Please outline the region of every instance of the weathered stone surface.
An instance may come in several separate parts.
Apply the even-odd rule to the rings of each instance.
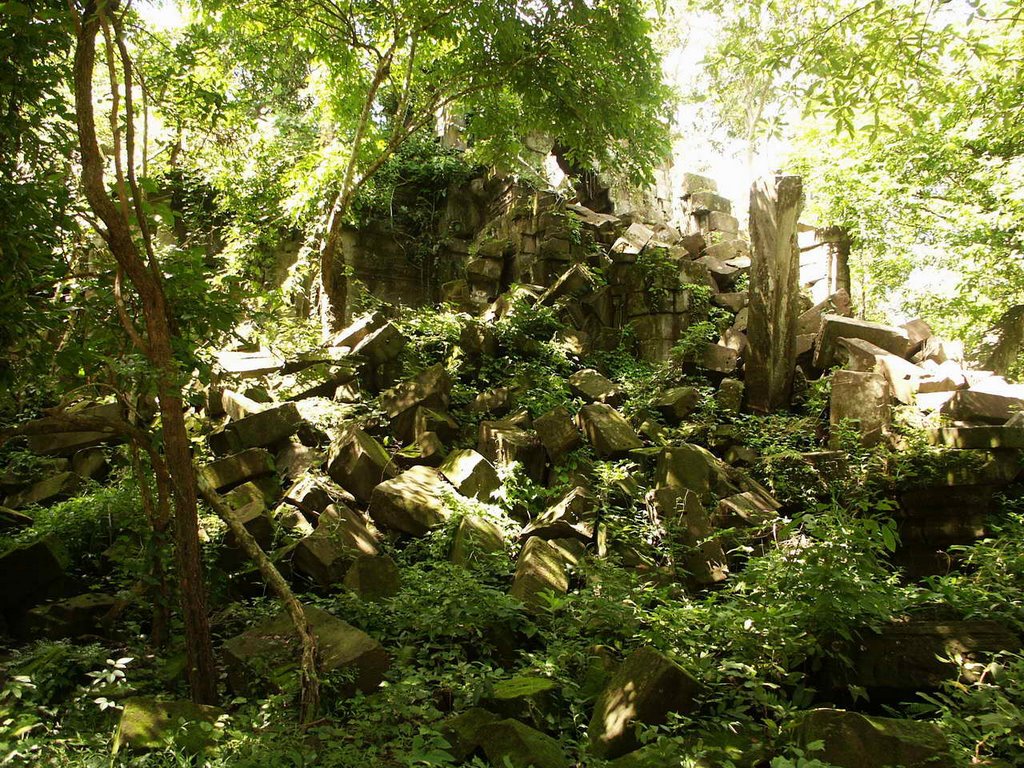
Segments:
[[[830,314],[824,314],[816,342],[814,366],[819,369],[824,370],[832,366],[838,340],[842,338],[857,338],[871,343],[899,357],[906,358],[911,348],[911,343],[906,329]]]
[[[445,368],[441,363],[424,370],[411,380],[402,383],[382,393],[379,397],[380,405],[392,419],[417,406],[421,406],[435,410],[444,411],[448,409],[452,381]]]
[[[292,690],[298,683],[298,661],[301,655],[293,624],[287,613],[283,612],[277,616],[260,623],[223,644],[224,660],[229,682],[234,690],[249,695],[258,695],[263,689]],[[357,689],[369,694],[377,688],[390,664],[389,655],[378,642],[362,631],[318,608],[306,606],[304,611],[318,644],[320,669],[323,674],[343,670],[351,670],[354,681],[339,690],[340,696],[352,695]]]
[[[613,254],[637,255],[645,249],[654,236],[654,231],[642,223],[634,222],[613,245],[611,250]]]
[[[496,465],[517,462],[521,464],[527,476],[537,482],[542,482],[546,465],[546,452],[537,435],[518,426],[513,421],[482,421],[479,428],[478,452]]]
[[[745,386],[743,382],[737,379],[725,378],[721,382],[715,396],[716,402],[720,411],[729,414],[737,414],[740,412],[744,398]]]
[[[718,191],[717,183],[711,178],[695,173],[686,172],[682,176],[680,192],[684,200],[695,193],[705,191],[714,193]]]
[[[342,581],[353,560],[361,556],[377,556],[378,550],[374,538],[359,515],[341,503],[328,507],[320,516],[316,529],[297,543],[293,552],[292,563],[295,571],[304,575],[323,588]]]
[[[687,713],[694,711],[701,686],[693,677],[675,663],[653,648],[642,647],[628,656],[597,700],[588,731],[591,750],[598,757],[615,758],[639,747],[634,730],[635,724],[658,725],[665,723],[671,712]]]
[[[665,447],[657,453],[655,468],[655,483],[658,488],[675,488],[693,491],[704,502],[710,502],[713,492],[717,493],[730,486],[725,473],[724,465],[710,452],[699,446],[687,444],[677,446]]]
[[[717,515],[717,523],[723,527],[730,527],[763,529],[771,524],[777,517],[778,503],[768,496],[748,491],[721,499],[718,506]]]
[[[756,412],[770,412],[788,406],[791,400],[796,353],[797,318],[799,313],[799,282],[800,260],[796,234],[802,202],[802,181],[800,176],[780,176],[758,179],[751,188],[750,227],[752,248],[748,332],[750,344],[746,362],[747,405]]]
[[[565,594],[568,590],[568,579],[565,558],[557,547],[538,537],[530,537],[523,546],[519,556],[510,594],[524,604],[528,611],[537,612],[546,605],[542,595],[546,592]]]
[[[31,527],[34,523],[33,518],[28,515],[6,507],[0,507],[0,531],[6,532]]]
[[[709,372],[727,376],[735,373],[738,365],[738,356],[737,351],[726,346],[711,343],[707,343],[698,349],[694,355],[683,361]]]
[[[594,369],[584,369],[573,374],[568,378],[567,382],[572,392],[588,402],[598,402],[607,404],[613,407],[619,407],[625,400],[625,392],[617,385]]]
[[[282,490],[276,476],[272,475],[268,475],[243,483],[224,495],[225,502],[232,508],[236,510],[251,504],[257,504],[261,510],[268,509],[278,501],[282,494]]]
[[[851,670],[849,676],[850,681],[867,688],[874,699],[905,699],[918,691],[936,690],[947,680],[956,679],[968,683],[977,680],[982,666],[960,665],[948,659],[960,658],[966,661],[981,661],[1000,651],[1018,652],[1021,648],[1020,638],[1002,625],[991,621],[942,621],[917,620],[889,625],[878,633],[865,632],[858,644],[850,649]]]
[[[490,692],[481,699],[480,705],[504,717],[530,721],[541,727],[544,723],[544,715],[552,711],[554,695],[560,686],[555,680],[532,674],[520,674],[494,682]]]
[[[285,440],[297,431],[302,420],[294,403],[286,403],[253,413],[237,421],[229,422],[221,431],[211,435],[209,440],[212,450],[221,455],[237,452],[248,448],[272,446]]]
[[[233,455],[207,464],[199,471],[209,485],[220,493],[253,479],[273,474],[276,470],[272,455],[263,448],[252,448]]]
[[[224,350],[217,353],[217,362],[220,369],[225,373],[242,378],[249,378],[262,376],[280,371],[284,364],[284,360],[267,349],[260,349],[256,351],[242,351]]]
[[[383,481],[395,476],[397,472],[387,452],[378,441],[361,429],[353,428],[347,430],[331,445],[328,455],[327,470],[332,479],[363,503],[368,503],[374,488]]]
[[[731,311],[737,313],[748,305],[749,297],[749,292],[735,292],[731,293],[719,293],[712,296],[711,301],[714,305]]]
[[[347,327],[331,335],[326,343],[328,348],[346,348],[351,351],[364,339],[385,324],[386,320],[382,314],[374,312],[366,314],[353,320]]]
[[[549,306],[555,303],[558,299],[566,297],[581,298],[593,292],[598,287],[596,282],[586,266],[581,264],[577,264],[572,266],[549,288],[543,293],[537,301],[539,306]]]
[[[830,405],[830,423],[833,429],[841,424],[843,420],[850,420],[856,423],[861,434],[862,443],[866,446],[877,444],[883,437],[891,422],[891,390],[884,376],[880,374],[840,370],[833,375]]]
[[[353,350],[353,354],[360,356],[372,365],[380,365],[398,357],[405,345],[406,339],[392,323],[388,323],[373,331],[360,340]]]
[[[688,199],[688,204],[692,213],[704,213],[712,211],[717,211],[728,214],[732,214],[732,204],[727,198],[710,191],[699,191],[691,194]]]
[[[440,728],[440,732],[450,746],[449,753],[459,762],[464,762],[488,740],[490,727],[495,723],[501,720],[501,716],[479,707],[474,707],[445,721]]]
[[[26,616],[27,634],[34,638],[43,637],[53,639],[74,638],[92,634],[102,634],[101,619],[118,604],[117,599],[111,595],[93,592],[84,594],[35,607],[29,610]]]
[[[82,486],[82,477],[73,472],[64,472],[36,482],[27,488],[6,498],[5,503],[9,508],[17,509],[31,505],[48,506],[73,496]]]
[[[476,562],[484,560],[491,554],[504,551],[505,538],[502,529],[493,521],[478,515],[466,515],[459,522],[453,542],[450,557],[452,562],[469,568]]]
[[[545,539],[577,538],[584,542],[589,542],[594,538],[596,521],[597,501],[585,488],[577,487],[568,492],[557,502],[528,524],[521,532],[521,538],[526,539],[532,536],[538,536]]]
[[[455,488],[461,495],[488,502],[501,485],[495,468],[483,455],[472,449],[465,449],[451,453],[439,468],[440,472]]]
[[[224,389],[220,395],[221,409],[234,421],[238,421],[248,416],[259,412],[264,409],[265,405],[254,400],[242,394],[229,389]]]
[[[706,214],[705,224],[708,231],[719,232],[735,236],[739,230],[739,224],[737,219],[732,215],[717,211],[711,211]]]
[[[622,458],[628,455],[629,451],[642,447],[642,443],[636,433],[623,416],[612,407],[602,403],[595,403],[584,406],[580,411],[578,417],[580,427],[593,447],[596,454],[602,458]]]
[[[982,424],[1003,425],[1015,415],[1024,412],[1024,399],[1018,397],[971,390],[960,390],[941,408],[941,412],[955,420]]]
[[[823,749],[812,753],[816,759],[839,768],[883,768],[888,765],[903,768],[952,768],[955,764],[951,756],[945,734],[933,724],[919,721],[867,716],[859,713],[830,709],[816,709],[806,714],[797,726],[796,735],[798,744],[805,748],[813,742],[823,742]]]
[[[492,765],[509,766],[509,768],[569,768],[571,764],[562,750],[561,744],[555,739],[516,720],[506,719],[489,724],[482,746],[487,759]]]
[[[820,330],[823,316],[829,314],[852,317],[852,303],[849,295],[846,290],[840,289],[822,301],[801,313],[797,319],[796,331],[798,335],[805,335],[810,334],[816,336]]]
[[[139,750],[155,750],[173,747],[186,753],[193,754],[200,752],[214,741],[213,726],[223,714],[222,710],[211,706],[199,705],[189,701],[162,701],[149,698],[138,697],[125,700],[112,748],[114,754],[125,748]]]
[[[975,426],[973,427],[956,427],[931,429],[927,431],[928,442],[933,445],[959,449],[1024,448],[1024,426],[1019,427],[1001,426]]]
[[[23,609],[54,596],[64,581],[64,564],[58,549],[58,542],[51,538],[44,538],[32,543],[13,547],[0,556],[0,583],[5,587],[0,593],[0,611],[7,613]]]
[[[449,513],[443,502],[443,494],[450,489],[437,469],[417,465],[394,478],[381,483],[373,490],[367,512],[377,525],[384,528],[420,537],[442,523]]]
[[[122,442],[124,438],[111,429],[107,430],[68,432],[57,418],[43,418],[28,423],[34,427],[46,426],[51,430],[46,433],[29,435],[27,439],[28,449],[34,454],[52,456],[70,456],[79,450],[105,444]],[[119,403],[106,403],[69,410],[69,415],[77,417],[105,419],[116,421],[124,421],[124,407]]]
[[[265,551],[270,551],[273,543],[275,528],[274,523],[269,514],[265,503],[261,500],[256,500],[242,506],[231,509],[231,513],[238,522],[252,535],[259,547]],[[233,532],[229,529],[224,537],[221,555],[221,563],[226,567],[231,567],[246,561],[246,555],[239,545]]]
[[[96,479],[102,479],[109,471],[109,467],[104,450],[98,447],[80,450],[72,457],[71,468],[73,472],[83,478]]]
[[[681,564],[689,576],[690,582],[696,586],[707,586],[722,582],[728,577],[728,563],[720,538],[714,538],[714,527],[710,516],[702,504],[698,494],[688,490],[670,487],[655,489],[649,492],[647,501],[657,516],[665,522],[669,535],[676,539],[687,551]]]
[[[356,594],[363,600],[372,602],[387,599],[397,594],[401,587],[401,574],[397,565],[390,556],[372,556],[364,555],[356,558],[348,569],[343,581],[345,587]]]
[[[459,341],[460,349],[471,359],[496,356],[498,352],[498,340],[493,330],[488,326],[479,322],[471,321],[461,328]]]
[[[472,413],[492,414],[498,416],[503,416],[511,410],[514,400],[512,392],[508,387],[498,387],[479,393],[470,404],[468,410]]]
[[[670,424],[678,424],[693,412],[699,405],[701,398],[697,389],[693,387],[675,387],[666,391],[657,399],[652,404],[655,410]]]

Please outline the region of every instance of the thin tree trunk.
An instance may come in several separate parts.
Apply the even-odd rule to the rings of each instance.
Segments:
[[[243,551],[257,566],[263,578],[280,599],[293,623],[302,647],[300,667],[301,701],[301,723],[308,723],[314,720],[319,707],[319,689],[318,652],[316,639],[302,606],[281,574],[271,560],[221,497],[200,474],[197,478],[200,493],[227,525]]]
[[[101,232],[116,260],[138,293],[143,310],[146,334],[146,354],[155,370],[163,436],[164,455],[173,489],[175,550],[185,632],[188,678],[193,699],[200,703],[212,703],[216,697],[216,676],[202,581],[194,471],[186,428],[178,365],[173,353],[171,333],[171,316],[157,270],[148,268],[133,239],[130,222],[107,193],[102,159],[96,137],[92,82],[96,51],[96,41],[101,19],[95,2],[89,0],[84,7],[79,27],[74,63],[75,99],[82,168],[82,184],[90,207],[107,228]]]

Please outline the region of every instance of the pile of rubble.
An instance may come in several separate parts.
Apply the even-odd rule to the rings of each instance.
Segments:
[[[623,566],[690,590],[712,589],[730,577],[731,536],[740,531],[765,548],[784,509],[745,469],[757,455],[728,438],[712,447],[666,440],[649,423],[621,412],[626,393],[600,371],[580,365],[568,379],[573,401],[536,415],[516,406],[512,387],[483,391],[466,407],[453,406],[453,382],[445,360],[402,378],[403,335],[397,322],[378,312],[360,318],[316,349],[288,359],[254,347],[221,352],[218,381],[208,387],[197,415],[207,426],[208,461],[199,470],[297,588],[325,592],[344,588],[367,600],[385,600],[401,591],[402,570],[386,552],[397,542],[426,535],[452,519],[453,511],[495,502],[512,464],[538,485],[553,483],[574,451],[586,444],[598,459],[632,459],[641,478],[624,481],[623,494],[642,499],[650,517],[687,557],[653,562],[608,531],[615,524],[593,492],[594,478],[579,470],[562,496],[535,517],[513,509],[511,525],[476,511],[459,515],[448,557],[470,570],[481,561],[514,553],[515,570],[506,590],[529,612],[540,615],[552,597],[575,589],[584,558],[614,555]],[[704,296],[732,317],[717,343],[706,342],[681,362],[708,377],[721,413],[740,413],[752,364],[747,337],[750,295],[741,281],[758,259],[710,179],[687,178],[692,227],[687,232],[595,212],[538,194],[526,201],[511,194],[467,250],[466,276],[445,286],[446,299],[462,311],[459,355],[485,360],[506,354],[490,324],[529,307],[552,307],[579,357],[620,345],[623,327],[633,327],[640,359],[663,362],[697,316],[695,295]],[[1024,387],[963,366],[954,350],[918,320],[898,328],[854,319],[849,295],[840,290],[813,307],[806,300],[784,323],[794,331],[784,350],[795,388],[832,368],[831,424],[855,424],[867,446],[888,438],[896,402],[946,420],[928,433],[933,444],[976,452],[979,470],[903,492],[899,515],[906,563],[912,573],[937,572],[931,556],[984,534],[991,493],[1019,478],[1024,435]],[[971,657],[1021,648],[1015,635],[987,622],[919,621],[893,625],[853,653],[853,682],[882,698],[933,689],[959,669],[937,660],[939,648]],[[671,713],[695,710],[703,686],[671,659],[652,648],[639,648],[623,660],[597,697],[588,734],[593,754],[637,763],[634,723],[663,724]],[[96,633],[113,597],[69,595],[56,543],[43,540],[0,555],[0,577],[13,586],[0,600],[0,608],[12,629],[60,637]],[[538,677],[451,719],[445,733],[461,759],[481,750],[493,763],[513,754],[517,765],[568,766],[560,745],[526,716],[551,681]],[[32,438],[30,450],[53,458],[53,476],[42,479],[3,475],[3,527],[32,525],[18,510],[67,498],[86,478],[103,479],[113,433],[62,433]],[[801,738],[836,749],[871,732],[883,756],[898,754],[941,759],[942,735],[928,726],[828,709],[807,716]],[[232,689],[248,695],[279,687],[297,662],[283,614],[224,642],[221,652]],[[350,692],[375,690],[387,672],[391,657],[377,640],[324,611],[308,609],[327,670],[351,670]],[[683,424],[701,404],[701,391],[681,379],[653,402],[653,417],[669,427]],[[229,535],[217,553],[240,598],[263,590]],[[337,404],[374,403],[376,415],[320,428],[312,417],[326,398]],[[798,458],[817,467],[844,461],[840,451],[817,451]],[[110,418],[124,418],[118,406],[96,405]],[[122,738],[132,744],[128,708]]]

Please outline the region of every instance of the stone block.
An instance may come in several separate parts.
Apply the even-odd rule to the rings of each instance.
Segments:
[[[529,612],[534,613],[541,611],[546,604],[542,594],[549,592],[560,595],[567,593],[569,584],[565,558],[558,547],[538,537],[530,537],[521,549],[511,589],[509,594],[522,602]]]
[[[637,255],[645,249],[654,236],[654,231],[642,223],[634,222],[612,246],[611,253],[616,254]]]
[[[717,391],[715,397],[718,408],[722,413],[733,414],[738,414],[741,409],[744,395],[745,387],[744,383],[738,379],[724,378],[720,383]]]
[[[248,695],[258,695],[267,690],[293,690],[298,684],[298,662],[301,655],[299,642],[289,614],[283,613],[260,623],[223,644],[223,654],[229,682],[235,691]],[[340,697],[352,696],[357,689],[369,695],[377,688],[390,665],[389,655],[378,642],[360,630],[318,608],[306,606],[304,611],[317,641],[321,674],[342,671],[350,672],[353,680],[338,690]]]
[[[507,766],[509,768],[569,768],[572,764],[565,754],[559,741],[514,719],[505,719],[489,724],[482,745],[485,754],[491,765]]]
[[[219,453],[231,453],[251,448],[272,446],[285,440],[296,432],[303,421],[294,403],[286,403],[278,406],[270,407],[249,415],[237,421],[231,421],[221,430],[217,448]]]
[[[125,699],[111,753],[116,754],[123,749],[146,750],[163,750],[172,747],[187,754],[196,754],[214,742],[214,725],[224,713],[219,709],[211,706],[199,705],[189,701],[165,701],[142,697]]]
[[[292,560],[293,569],[308,578],[323,589],[343,580],[351,563],[358,557],[379,555],[375,539],[360,516],[343,504],[335,504],[328,507],[320,516],[316,529],[297,543],[293,551]]]
[[[626,396],[623,389],[594,369],[584,369],[574,373],[568,378],[567,382],[572,392],[588,402],[600,402],[615,407],[621,406]]]
[[[370,333],[360,340],[353,349],[353,353],[366,361],[373,366],[378,366],[396,359],[404,348],[406,340],[396,326],[389,322]]]
[[[420,537],[442,523],[449,514],[442,498],[451,488],[436,469],[417,465],[394,478],[381,483],[373,490],[368,508],[368,514],[379,527]]]
[[[729,214],[718,211],[711,211],[703,216],[707,231],[720,232],[734,236],[738,234],[739,228],[739,223],[737,218]]]
[[[690,584],[696,587],[709,586],[722,582],[728,577],[728,563],[720,537],[715,537],[715,528],[711,518],[697,494],[691,491],[672,487],[664,487],[650,491],[647,498],[648,504],[657,516],[666,523],[668,534],[683,546],[685,554],[681,563],[689,577]]]
[[[509,421],[482,421],[479,428],[478,452],[492,461],[495,465],[519,462],[528,477],[537,482],[543,481],[547,458],[544,447],[535,433],[523,429]]]
[[[468,567],[479,561],[485,560],[489,555],[504,551],[505,536],[503,531],[495,522],[479,515],[470,515],[463,516],[457,527],[450,554],[451,562]]]
[[[82,477],[74,472],[63,472],[34,483],[27,488],[9,496],[5,500],[6,506],[16,509],[33,505],[44,506],[49,506],[73,496],[82,486]]]
[[[849,657],[852,665],[848,673],[849,681],[866,688],[874,701],[906,701],[920,691],[938,690],[944,682],[954,680],[967,684],[977,681],[984,666],[950,661],[959,657],[963,662],[984,662],[1001,651],[1018,652],[1021,648],[1020,638],[1001,624],[991,621],[948,621],[914,620],[889,625],[877,633],[865,632],[858,643],[849,649]],[[843,684],[845,676],[837,671],[837,684]]]
[[[666,723],[670,713],[689,713],[695,710],[701,686],[697,680],[671,660],[653,648],[641,647],[626,658],[597,700],[588,731],[591,751],[597,757],[608,759],[618,757],[639,747],[634,728],[638,724],[657,726]]]
[[[440,472],[455,488],[463,496],[474,498],[484,502],[489,502],[502,485],[494,467],[484,456],[472,449],[463,449],[450,454],[439,468]]]
[[[1024,427],[994,426],[975,426],[971,427],[954,427],[933,429],[927,430],[927,437],[930,444],[949,448],[964,449],[993,449],[997,448],[1016,449],[1024,448]]]
[[[1024,398],[968,389],[958,391],[941,407],[940,412],[954,420],[980,424],[1003,425],[1014,416],[1024,412]]]
[[[387,452],[378,441],[361,429],[357,428],[349,428],[330,447],[327,462],[327,470],[330,477],[362,503],[368,503],[374,488],[383,481],[395,476],[397,472]]]
[[[359,596],[363,601],[374,602],[384,600],[397,595],[401,588],[401,573],[395,561],[387,555],[379,556],[364,555],[355,558],[344,577],[343,584],[345,588]]]
[[[666,391],[652,403],[652,407],[671,425],[678,424],[696,410],[700,403],[701,399],[700,393],[695,387],[673,387]]]
[[[580,299],[595,291],[598,287],[597,283],[586,266],[579,264],[575,264],[559,277],[537,300],[537,304],[541,306],[551,306],[559,299],[568,297]]]
[[[682,176],[680,193],[684,199],[698,192],[709,192],[716,193],[718,189],[717,183],[711,178],[695,173],[685,172]]]
[[[688,207],[692,213],[707,213],[713,211],[729,214],[732,214],[732,203],[727,199],[711,191],[699,191],[691,194],[688,199]]]
[[[533,427],[539,439],[553,463],[557,463],[567,454],[577,449],[582,443],[582,437],[568,410],[561,405],[550,410],[534,420]]]
[[[417,406],[445,412],[448,408],[452,382],[443,364],[437,364],[424,370],[411,380],[402,383],[382,393],[379,397],[380,406],[393,419]]]
[[[888,383],[882,374],[840,370],[833,375],[830,405],[830,423],[833,429],[845,420],[852,420],[860,431],[862,443],[866,446],[874,445],[881,441],[891,422],[891,391]]]
[[[93,592],[84,594],[35,607],[29,610],[26,617],[27,634],[33,638],[63,639],[80,637],[86,635],[101,635],[104,631],[101,620],[118,604],[118,600],[111,595]]]
[[[906,358],[911,348],[909,336],[905,329],[826,313],[822,317],[817,339],[814,360],[814,366],[822,371],[832,367],[839,339],[846,338],[856,338],[869,342],[901,358]]]
[[[275,473],[275,465],[273,457],[268,451],[262,448],[250,448],[239,453],[210,463],[201,468],[199,472],[208,484],[218,492],[223,492],[248,481]]]
[[[642,443],[636,433],[623,416],[611,406],[601,403],[593,403],[583,407],[580,411],[578,417],[580,428],[600,458],[624,458],[632,450],[642,447]]]
[[[0,612],[11,614],[55,596],[63,585],[65,574],[64,563],[55,539],[47,537],[28,544],[23,544],[10,548],[0,556],[0,582],[5,586],[0,595]]]
[[[712,296],[711,301],[714,305],[731,311],[737,313],[749,304],[749,294],[746,292],[733,292],[731,293],[717,293]]]
[[[886,766],[899,766],[903,768],[953,768],[956,764],[950,754],[948,742],[944,733],[933,724],[914,720],[869,716],[859,713],[833,709],[816,709],[805,714],[800,720],[795,732],[797,744],[805,748],[814,743],[821,743],[822,747],[812,753],[815,759],[838,768],[882,768]]]
[[[587,544],[594,539],[597,516],[597,500],[584,488],[576,487],[563,496],[559,501],[552,505],[523,528],[520,537],[525,540],[532,536],[538,536],[544,539],[576,538]]]

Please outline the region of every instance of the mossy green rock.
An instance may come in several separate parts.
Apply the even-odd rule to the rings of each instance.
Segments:
[[[215,724],[222,715],[222,710],[208,706],[198,705],[188,701],[160,701],[150,698],[133,698],[125,701],[118,728],[114,739],[113,752],[116,753],[123,748],[142,750],[162,749],[171,745],[190,754],[200,752],[213,741]]]
[[[644,647],[637,650],[627,657],[598,699],[589,727],[590,750],[598,757],[611,758],[618,757],[638,747],[635,729],[636,724],[657,725],[665,723],[671,712],[689,713],[695,709],[697,696],[701,689],[700,683],[671,660],[653,648]]]
[[[478,515],[466,515],[460,521],[453,541],[450,558],[454,564],[469,567],[480,561],[487,561],[488,555],[504,551],[504,535],[502,529],[494,522]]]
[[[934,725],[918,721],[869,716],[841,710],[819,709],[810,712],[800,721],[796,731],[798,743],[804,747],[813,742],[824,742],[823,750],[814,752],[812,757],[840,768],[882,768],[895,765],[901,768],[954,768],[945,735]]]
[[[570,763],[557,740],[516,720],[508,719],[488,724],[482,746],[489,762],[494,766],[513,768],[569,768]]]
[[[491,695],[485,697],[481,703],[486,707],[504,717],[526,720],[549,709],[551,705],[553,693],[558,689],[558,684],[551,679],[532,675],[518,675],[494,684]]]
[[[361,556],[356,558],[347,572],[343,581],[344,586],[365,601],[378,601],[392,597],[401,590],[401,575],[398,566],[392,558],[386,555],[378,556]]]
[[[232,689],[247,694],[256,694],[263,690],[290,690],[298,684],[298,665],[301,653],[297,636],[290,617],[282,613],[225,642],[223,646],[225,664]],[[358,689],[368,694],[377,688],[390,664],[389,655],[378,642],[362,631],[318,608],[305,606],[305,613],[317,641],[321,670],[325,674],[338,670],[351,671],[354,680],[340,691],[341,696],[351,695]]]
[[[459,762],[465,761],[479,748],[488,737],[487,729],[494,723],[502,719],[501,716],[480,707],[474,707],[445,721],[440,728],[441,735],[448,741],[450,746],[449,753]]]

